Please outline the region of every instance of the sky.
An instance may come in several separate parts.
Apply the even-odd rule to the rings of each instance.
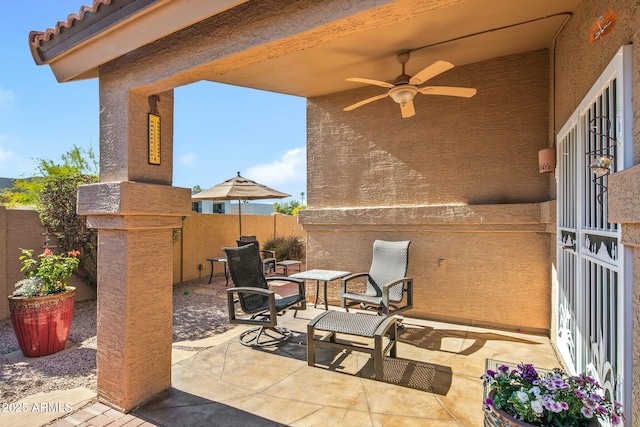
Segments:
[[[306,100],[302,98],[209,82],[200,82],[174,89],[174,149],[173,186],[191,188],[197,185],[205,189],[233,177],[239,172],[244,177],[292,195],[281,201],[301,200],[301,193],[306,192]],[[31,30],[43,31],[66,19],[69,14],[78,12],[83,4],[91,4],[91,0],[29,0],[17,1],[3,0],[0,4],[2,42],[0,51],[0,177],[19,178],[35,175],[37,160],[57,160],[74,145],[99,152],[99,120],[98,79],[64,83],[58,83],[48,65],[35,65],[28,46],[28,36]]]

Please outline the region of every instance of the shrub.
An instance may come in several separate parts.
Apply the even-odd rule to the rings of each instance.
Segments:
[[[301,260],[305,255],[305,241],[295,236],[290,236],[288,237],[276,237],[265,242],[263,249],[274,251],[277,261],[288,260]]]
[[[87,284],[95,287],[97,283],[97,230],[87,228],[86,217],[76,214],[77,200],[77,189],[78,185],[96,182],[97,178],[92,175],[73,174],[65,176],[49,176],[44,179],[44,185],[40,193],[40,200],[41,204],[40,217],[42,223],[50,233],[56,236],[58,249],[65,253],[71,251],[79,249],[80,253],[78,257],[80,263],[74,274],[80,279]]]

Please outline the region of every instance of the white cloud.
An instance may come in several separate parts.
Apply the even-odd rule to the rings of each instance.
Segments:
[[[195,164],[197,159],[197,155],[194,153],[187,153],[180,156],[180,163],[183,165],[191,165]]]
[[[288,151],[279,159],[269,164],[257,165],[250,168],[247,172],[246,177],[268,186],[276,188],[279,186],[295,184],[304,189],[306,186],[306,152],[305,148],[297,148]]]
[[[0,88],[0,109],[9,108],[11,108],[15,102],[15,95],[13,91]]]
[[[7,145],[16,146],[16,143],[7,144],[9,137],[5,134],[0,134],[0,177],[11,178],[19,178],[28,176],[32,176],[35,169],[35,165],[33,160],[29,160],[20,153],[11,149],[5,148]]]
[[[8,163],[12,160],[14,156],[14,152],[10,150],[5,150],[1,145],[0,148],[0,163]],[[0,141],[2,139],[0,134]]]

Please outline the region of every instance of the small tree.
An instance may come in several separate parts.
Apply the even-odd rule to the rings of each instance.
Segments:
[[[297,200],[291,200],[291,201],[280,204],[276,202],[274,205],[274,212],[281,213],[289,215],[294,215],[300,210],[306,208],[299,203]]]
[[[76,214],[77,202],[77,191],[78,185],[93,183],[97,181],[96,177],[92,175],[74,174],[61,176],[50,176],[44,179],[44,186],[40,194],[40,218],[42,223],[50,233],[57,237],[59,248],[65,253],[74,250],[80,251],[78,268],[75,272],[76,276],[91,286],[97,286],[97,231],[93,229],[88,229],[86,225],[86,217]]]
[[[86,217],[76,214],[78,185],[98,182],[97,162],[92,149],[85,150],[74,145],[70,150],[62,155],[60,164],[50,160],[38,160],[39,177],[16,180],[12,189],[4,190],[0,195],[0,202],[9,206],[24,205],[36,206],[40,214],[40,218],[47,231],[57,237],[59,248],[65,253],[74,250],[80,250],[79,266],[75,272],[76,276],[89,285],[95,286],[97,282],[97,231],[86,227]]]

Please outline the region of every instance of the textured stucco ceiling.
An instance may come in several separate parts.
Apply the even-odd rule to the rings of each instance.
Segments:
[[[492,0],[466,0],[450,6],[439,8],[414,18],[336,39],[324,44],[248,66],[210,79],[213,81],[306,97],[312,97],[355,88],[363,84],[344,81],[349,77],[360,77],[386,81],[392,81],[402,71],[395,54],[402,50],[414,50],[405,70],[412,75],[437,60],[446,60],[457,66],[512,54],[551,47],[554,36],[571,14],[564,13],[574,11],[581,0],[538,0],[534,1]]]

